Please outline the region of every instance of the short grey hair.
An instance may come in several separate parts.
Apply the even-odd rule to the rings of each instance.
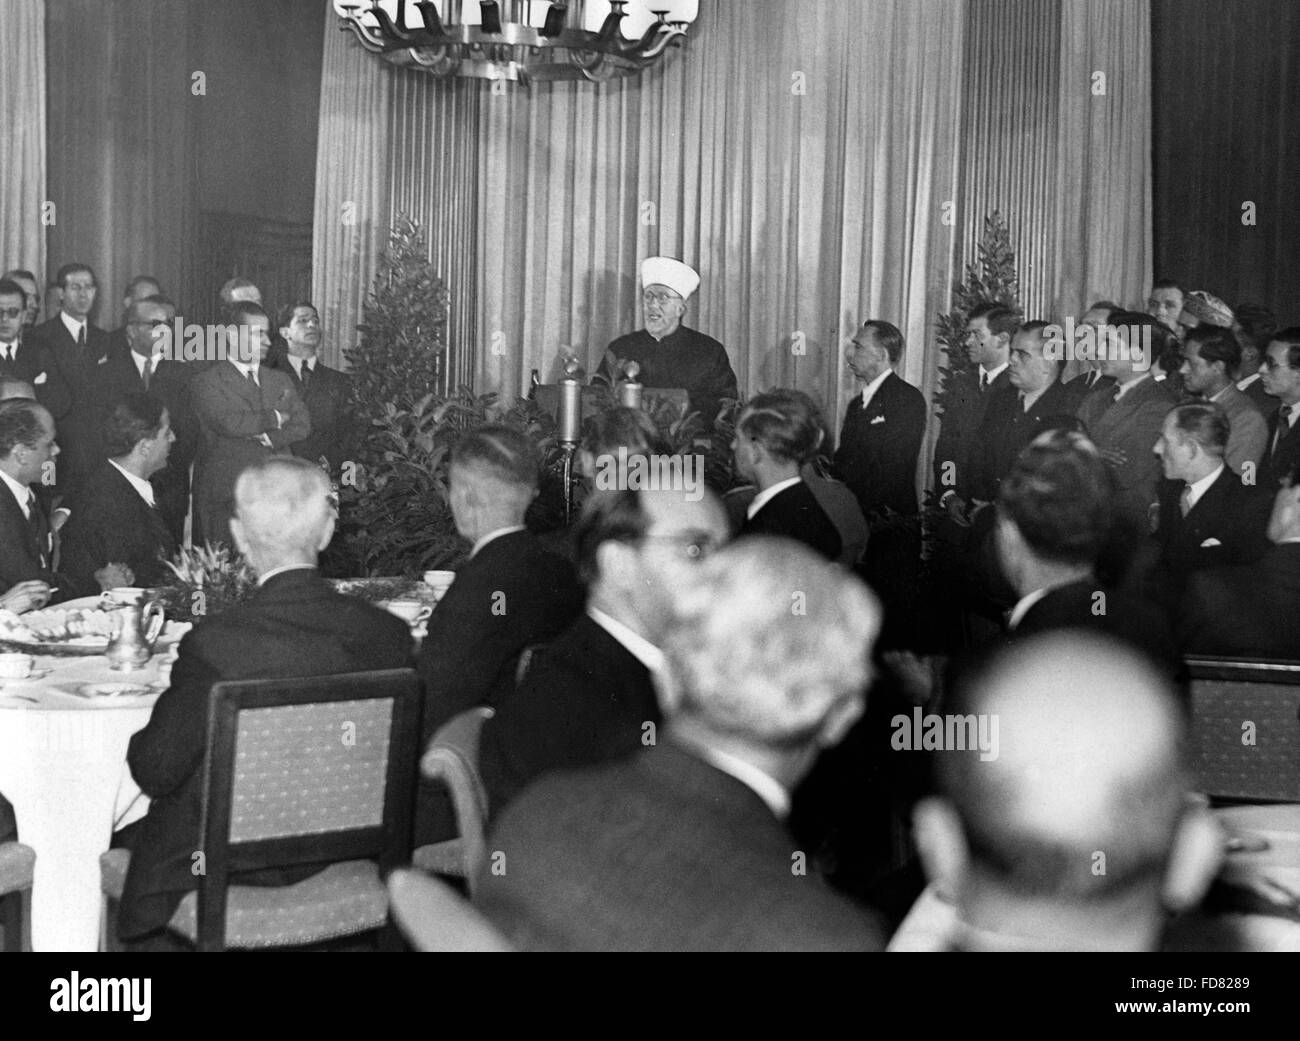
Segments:
[[[846,701],[862,701],[871,675],[871,651],[882,621],[876,597],[862,582],[799,543],[785,539],[750,536],[723,549],[701,562],[675,604],[674,619],[663,646],[669,677],[681,699],[676,712],[713,730],[764,745],[791,748],[814,741],[831,713]]]
[[[319,466],[295,457],[273,457],[245,469],[237,479],[234,491],[236,513],[250,544],[276,558],[317,552],[319,541],[334,513],[329,478]]]

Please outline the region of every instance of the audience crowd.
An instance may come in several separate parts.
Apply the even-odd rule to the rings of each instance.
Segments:
[[[21,270],[0,277],[0,539],[0,607],[16,613],[121,585],[163,585],[163,560],[187,543],[228,542],[249,560],[261,588],[249,602],[194,627],[148,724],[131,742],[129,769],[153,805],[117,842],[133,851],[118,921],[123,940],[154,944],[194,880],[187,862],[199,829],[207,695],[221,678],[299,676],[412,666],[423,682],[422,742],[469,709],[491,708],[476,749],[497,863],[477,881],[476,904],[512,946],[547,949],[880,949],[928,878],[956,907],[946,947],[969,950],[1157,948],[1170,916],[1197,905],[1214,875],[1218,847],[1203,806],[1188,796],[1186,655],[1300,660],[1300,327],[1161,279],[1140,311],[1100,300],[1076,323],[1035,321],[992,301],[966,316],[965,360],[945,376],[933,460],[921,459],[928,427],[926,397],[898,375],[905,338],[888,320],[863,321],[845,351],[856,386],[837,435],[809,395],[780,387],[740,402],[731,445],[737,487],[606,487],[590,478],[611,458],[664,459],[670,453],[644,412],[620,407],[588,420],[575,464],[589,488],[569,532],[529,531],[541,462],[533,439],[503,424],[465,432],[448,457],[447,499],[470,551],[416,648],[404,623],[326,587],[316,561],[335,530],[330,488],[348,446],[347,377],[320,362],[321,318],[308,301],[269,314],[255,285],[237,278],[222,288],[224,360],[186,361],[166,350],[177,310],[150,275],[131,280],[112,333],[90,323],[99,286],[89,266],[68,263],[57,273],[58,313],[42,323],[36,278]],[[623,351],[673,377],[656,344],[683,355],[708,340],[707,386],[691,402],[730,393],[721,345],[679,324],[697,281],[665,261],[661,281],[647,287],[647,329],[611,344],[609,382]],[[915,710],[994,722],[993,746],[938,753],[889,727]],[[454,839],[460,824],[444,789],[419,781],[412,844]],[[317,869],[307,868],[252,883],[290,885]],[[1097,849],[1111,850],[1112,871],[1091,870]]]

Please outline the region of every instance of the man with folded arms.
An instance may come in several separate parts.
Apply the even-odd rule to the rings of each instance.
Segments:
[[[1051,633],[1009,648],[968,684],[956,691],[951,713],[998,723],[997,754],[969,745],[935,753],[939,794],[918,804],[913,818],[918,848],[932,887],[923,897],[934,940],[924,948],[973,951],[1156,950],[1160,945],[1169,913],[1196,905],[1207,889],[1222,859],[1222,837],[1207,808],[1189,799],[1192,779],[1186,757],[1186,720],[1166,680],[1129,647],[1095,634]],[[891,942],[891,949],[923,949],[909,940],[912,921],[921,919],[920,906]]]
[[[73,501],[71,518],[62,531],[62,570],[67,574],[76,596],[94,595],[113,586],[155,587],[166,583],[170,573],[165,564],[176,552],[176,543],[159,508],[150,478],[165,467],[175,438],[167,409],[153,396],[137,392],[126,396],[113,405],[102,423],[103,446],[109,457],[86,481]]]
[[[274,455],[289,455],[291,446],[307,437],[311,430],[307,410],[287,374],[261,366],[261,351],[268,343],[269,317],[257,303],[235,303],[231,311],[231,325],[227,329],[226,358],[194,377],[190,394],[200,430],[200,444],[194,479],[194,513],[201,533],[194,538],[216,543],[230,543],[229,519],[233,510],[233,490],[236,478],[244,468]],[[229,339],[237,328],[241,331],[234,342]],[[240,356],[245,347],[248,357]]]
[[[204,620],[182,639],[168,689],[158,698],[147,726],[132,737],[127,756],[133,778],[152,801],[147,816],[117,834],[114,844],[133,851],[119,912],[119,936],[135,941],[163,929],[186,893],[195,888],[194,853],[201,848],[202,786],[211,687],[224,680],[318,676],[407,667],[411,664],[410,632],[405,622],[358,599],[335,593],[318,574],[317,556],[332,538],[336,518],[328,479],[320,468],[288,456],[253,463],[240,476],[234,488],[236,514],[230,525],[236,545],[258,576],[258,590],[248,601]],[[267,870],[236,880],[241,884],[283,885],[301,880],[316,869]]]
[[[480,768],[494,815],[529,782],[548,770],[603,762],[641,749],[661,717],[651,675],[662,666],[661,644],[676,589],[704,557],[727,538],[725,513],[709,492],[693,496],[678,490],[609,490],[588,498],[575,529],[579,576],[588,588],[586,610],[552,644],[538,649],[515,692],[499,702],[496,715],[483,726]]]
[[[675,619],[664,643],[665,666],[658,676],[665,721],[652,746],[612,763],[542,777],[508,809],[489,840],[506,870],[484,872],[476,902],[515,945],[528,950],[878,950],[882,937],[874,918],[800,867],[807,859],[784,828],[791,794],[822,749],[837,744],[862,713],[880,615],[876,599],[860,581],[791,540],[743,539],[704,563],[677,587]]]

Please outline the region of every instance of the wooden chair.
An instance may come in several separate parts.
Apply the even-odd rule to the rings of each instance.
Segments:
[[[36,855],[32,848],[16,841],[0,843],[0,925],[4,932],[3,950],[7,953],[31,952],[31,893]]]
[[[1192,748],[1199,789],[1216,798],[1246,801],[1300,801],[1300,662],[1269,662],[1238,659],[1188,657],[1187,663],[1191,679]]]
[[[214,685],[210,703],[201,831],[205,864],[196,893],[187,894],[167,927],[203,950],[303,946],[384,928],[389,918],[385,875],[408,859],[421,692],[415,672],[405,669],[305,678],[224,682]],[[330,865],[297,884],[277,887],[231,884],[234,873],[318,864]],[[102,889],[111,900],[119,900],[130,853],[113,849],[101,858]]]
[[[442,881],[419,872],[398,870],[389,877],[389,889],[394,916],[405,936],[418,951],[442,953],[481,952],[506,952],[512,949],[503,936],[465,899]]]
[[[472,897],[479,873],[486,862],[486,824],[488,813],[488,797],[478,770],[480,736],[483,725],[495,712],[489,707],[478,707],[459,714],[445,724],[432,738],[421,762],[421,771],[426,778],[443,783],[449,791],[459,833],[458,838],[417,848],[412,858],[414,866],[428,873],[464,878]]]

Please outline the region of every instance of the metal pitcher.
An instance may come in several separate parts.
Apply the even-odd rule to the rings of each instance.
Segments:
[[[111,668],[120,671],[133,671],[141,668],[150,660],[153,645],[161,631],[165,619],[163,606],[156,601],[141,601],[119,606],[110,611],[113,617],[113,635],[105,652]]]

